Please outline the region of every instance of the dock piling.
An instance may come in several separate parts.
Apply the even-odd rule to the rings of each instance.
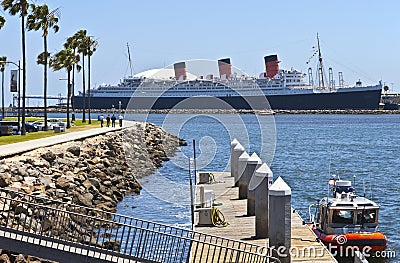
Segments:
[[[250,182],[256,170],[261,166],[262,162],[262,161],[259,156],[255,153],[253,153],[250,159],[254,161],[255,163],[253,167],[251,167],[252,169],[251,173],[247,182],[246,190],[247,192],[247,215],[250,216],[255,216],[255,196],[254,187],[252,188],[248,187],[250,186]]]
[[[250,182],[250,189],[253,185],[255,187],[254,191],[255,195],[255,238],[267,238],[269,230],[269,209],[268,205],[269,197],[269,188],[272,184],[273,180],[273,174],[271,170],[267,164],[263,163],[256,171],[254,175],[255,182]]]
[[[238,179],[236,183],[235,181],[235,186],[239,186],[239,199],[243,199],[247,198],[247,191],[240,190],[244,180],[246,180],[247,176],[245,173],[247,172],[247,164],[248,160],[250,157],[246,151],[245,151],[239,156],[238,163],[238,171],[237,169],[238,175]]]
[[[238,160],[240,156],[245,150],[243,146],[238,142],[238,144],[234,147],[233,151],[232,160],[233,163],[231,169],[233,171],[233,175],[235,184],[235,186],[239,186],[237,185],[238,179],[238,164],[239,160]]]
[[[233,178],[234,174],[234,163],[233,159],[234,161],[233,155],[234,157],[234,149],[239,142],[238,141],[236,138],[234,138],[231,143],[230,146],[230,161],[231,175]]]
[[[283,254],[286,254],[286,257],[280,257],[281,263],[289,263],[290,259],[289,250],[291,246],[291,220],[292,216],[291,199],[291,189],[284,181],[280,176],[271,186],[269,189],[269,245],[272,246]],[[282,249],[283,246],[285,250]]]

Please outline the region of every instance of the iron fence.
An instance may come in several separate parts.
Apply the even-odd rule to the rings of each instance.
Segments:
[[[279,260],[266,253],[261,253],[265,248],[249,243],[197,232],[192,230],[149,221],[86,207],[0,188],[0,229],[4,231],[49,241],[63,246],[56,245],[56,249],[67,249],[75,251],[79,247],[81,252],[93,257],[103,255],[110,255],[125,259],[131,262],[180,262],[184,263],[191,262],[279,262]]]

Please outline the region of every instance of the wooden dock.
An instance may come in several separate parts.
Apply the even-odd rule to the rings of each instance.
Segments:
[[[233,187],[234,181],[229,172],[213,172],[215,183],[196,185],[196,204],[200,204],[199,190],[199,186],[203,186],[208,190],[213,190],[216,198],[215,203],[222,203],[217,208],[222,212],[226,220],[231,225],[223,227],[198,226],[198,213],[195,213],[195,231],[206,233],[222,237],[246,242],[266,247],[268,246],[268,239],[254,239],[255,233],[255,216],[246,216],[247,200],[238,200],[238,187]],[[318,242],[312,230],[308,226],[303,225],[303,221],[297,212],[293,211],[291,220],[292,224],[291,233],[291,262],[337,262],[330,252],[325,247],[322,243]]]

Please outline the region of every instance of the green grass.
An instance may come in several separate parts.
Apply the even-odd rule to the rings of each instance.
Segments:
[[[50,130],[48,131],[41,131],[28,133],[24,136],[18,135],[0,136],[0,145],[5,145],[20,142],[32,140],[49,137],[59,135],[64,133],[54,133],[54,130]],[[85,130],[96,128],[100,127],[100,124],[98,120],[93,120],[90,126],[87,121],[83,124],[81,119],[76,119],[71,128],[67,129],[67,133]],[[36,118],[30,117],[25,120],[31,122],[38,120],[43,120],[43,118]],[[3,120],[15,120],[18,118],[6,118]],[[66,121],[66,119],[62,119],[60,120]]]

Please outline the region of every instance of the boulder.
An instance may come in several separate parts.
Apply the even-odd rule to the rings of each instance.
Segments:
[[[71,185],[70,180],[68,178],[64,177],[61,177],[57,179],[55,184],[57,188],[60,188],[64,190],[68,189]]]
[[[65,174],[67,177],[72,178],[72,181],[75,176],[75,174],[71,171],[67,171]]]
[[[92,206],[92,202],[93,196],[91,193],[85,193],[83,194],[75,193],[75,197],[74,200],[75,200],[77,204],[85,206],[90,207]]]
[[[95,157],[90,161],[94,164],[96,164],[100,162],[101,160],[101,158],[97,156]]]
[[[8,186],[11,182],[11,176],[7,173],[0,173],[0,187],[4,187]]]
[[[40,183],[46,187],[50,185],[52,182],[52,180],[53,176],[49,175],[44,175],[38,178],[38,179]]]
[[[98,189],[99,187],[100,189],[100,181],[96,178],[90,178],[88,179],[92,185]]]
[[[67,151],[71,153],[76,156],[79,156],[80,155],[81,149],[79,146],[72,146],[68,148],[67,147]]]
[[[45,152],[45,153],[41,155],[41,157],[50,163],[50,164],[54,162],[54,161],[57,157],[53,152],[49,151]]]
[[[4,164],[0,166],[0,171],[1,173],[8,172],[10,169],[11,168],[7,165]]]
[[[26,176],[25,178],[24,176],[24,180],[23,178],[25,184],[29,186],[33,186],[36,182],[37,178],[35,177],[30,176]]]

